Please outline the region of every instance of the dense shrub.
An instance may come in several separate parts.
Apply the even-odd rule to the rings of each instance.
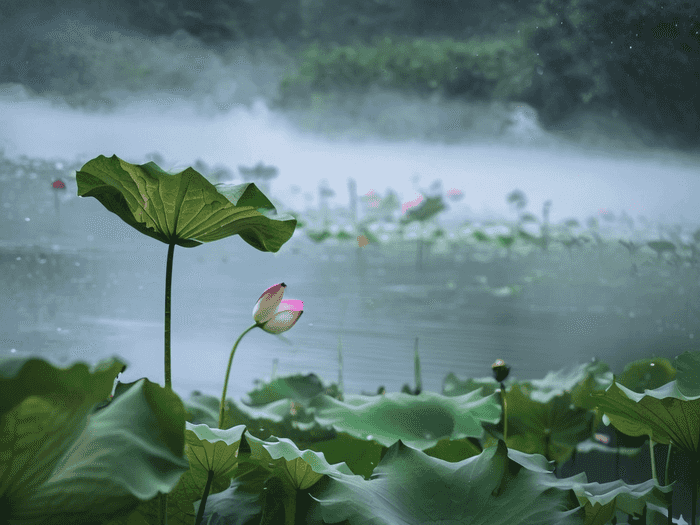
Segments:
[[[616,110],[641,125],[674,134],[678,145],[697,146],[700,129],[700,19],[696,3],[679,0],[660,2],[649,0],[636,1],[614,0],[603,2],[596,0],[543,0],[539,5],[539,15],[535,20],[536,27],[529,34],[528,43],[539,55],[544,64],[544,73],[535,83],[527,101],[540,110],[540,116],[545,123],[555,121],[582,106],[591,104]]]
[[[539,63],[537,56],[526,49],[524,40],[517,34],[502,38],[472,38],[465,42],[449,38],[440,40],[384,38],[369,44],[358,42],[352,45],[322,45],[314,43],[301,53],[301,65],[298,73],[286,77],[281,84],[282,95],[285,100],[308,96],[310,90],[320,92],[338,89],[364,89],[374,86],[425,93],[440,92],[449,96],[459,96],[477,100],[500,99],[516,99],[530,87],[533,75]]]

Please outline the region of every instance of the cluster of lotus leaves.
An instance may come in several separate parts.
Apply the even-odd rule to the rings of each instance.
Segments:
[[[0,431],[3,441],[0,469],[0,508],[9,523],[156,523],[158,493],[169,492],[169,523],[192,523],[208,478],[213,478],[204,523],[260,523],[262,515],[289,523],[300,516],[308,523],[606,523],[617,511],[639,515],[647,504],[662,519],[672,488],[651,480],[637,485],[588,483],[585,473],[558,480],[552,470],[574,450],[613,450],[591,439],[603,414],[624,433],[649,435],[657,443],[671,442],[685,453],[697,456],[700,425],[686,414],[700,410],[699,353],[686,352],[673,362],[658,358],[634,362],[616,379],[603,363],[590,363],[534,381],[507,381],[508,435],[503,440],[498,385],[494,380],[446,378],[443,393],[332,396],[314,375],[276,379],[253,392],[248,402],[228,400],[224,429],[217,429],[218,399],[195,392],[184,404],[176,394],[145,379],[124,385],[116,380],[125,365],[115,358],[92,369],[81,363],[64,370],[42,359],[18,358],[0,360]],[[637,393],[622,384],[623,380],[644,393]]]

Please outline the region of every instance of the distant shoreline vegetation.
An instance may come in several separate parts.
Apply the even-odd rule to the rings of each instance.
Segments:
[[[15,8],[0,39],[5,60],[0,61],[0,82],[21,84],[39,95],[59,98],[78,107],[107,107],[137,92],[170,91],[189,98],[209,97],[219,110],[260,96],[284,106],[294,101],[312,105],[319,95],[347,90],[364,91],[374,86],[427,96],[437,94],[458,100],[524,102],[536,110],[544,129],[557,129],[582,112],[601,112],[655,133],[645,141],[685,149],[697,148],[700,129],[700,19],[690,3],[674,0],[663,5],[647,1],[628,5],[622,0],[540,1],[524,7],[516,3],[503,12],[497,4],[442,2],[438,6],[426,0],[380,4],[371,0],[357,0],[332,9],[317,0],[289,3],[222,1],[200,4],[187,1],[167,10],[158,3],[94,2],[89,10],[67,4],[58,18],[48,0],[40,16]]]

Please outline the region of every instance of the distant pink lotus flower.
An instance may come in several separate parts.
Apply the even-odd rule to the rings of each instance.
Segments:
[[[298,320],[303,312],[303,301],[299,300],[282,300],[286,286],[286,283],[279,283],[268,288],[260,297],[253,310],[253,317],[255,321],[264,331],[274,334],[278,334],[289,330]]]
[[[455,201],[459,200],[464,196],[460,189],[453,188],[449,190],[448,189],[447,194],[448,198]]]
[[[374,190],[370,190],[366,195],[365,193],[365,197],[367,197],[368,203],[370,207],[375,208],[379,207],[379,206],[381,199],[374,192]]]
[[[65,189],[65,184],[59,179],[55,181],[54,181],[52,185],[53,188],[56,189]]]
[[[419,194],[419,195],[416,199],[407,202],[402,205],[402,213],[404,213],[405,215],[406,210],[419,205],[423,200],[423,196]]]

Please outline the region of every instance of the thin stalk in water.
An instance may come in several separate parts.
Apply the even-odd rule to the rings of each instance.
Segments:
[[[225,406],[225,402],[227,390],[233,358],[238,345],[243,337],[245,335],[254,328],[261,325],[257,322],[252,325],[243,332],[241,334],[236,341],[232,349],[227,368],[226,373],[220,406],[218,425],[218,429],[223,429]]]
[[[341,337],[339,334],[338,351],[338,360],[339,364],[338,379],[338,389],[340,397],[339,400],[343,402],[344,396],[343,371],[342,350],[342,342]]]
[[[416,396],[422,392],[422,384],[420,364],[420,360],[418,350],[418,342],[419,338],[416,336],[414,347],[414,370],[415,392]]]

